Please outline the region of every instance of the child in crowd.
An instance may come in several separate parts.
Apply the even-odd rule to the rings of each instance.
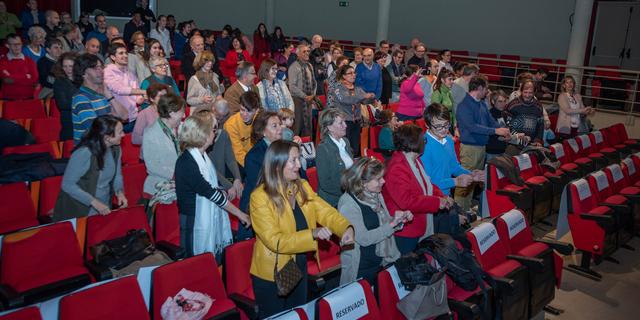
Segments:
[[[301,143],[301,138],[298,136],[294,136],[292,129],[294,122],[295,116],[294,112],[290,109],[286,108],[281,108],[278,113],[278,117],[280,118],[282,127],[282,139],[288,141],[292,141],[297,143]]]
[[[379,124],[383,126],[378,136],[378,143],[380,151],[386,151],[390,152],[396,150],[393,141],[393,132],[403,123],[398,120],[395,114],[391,109],[387,109],[380,112],[379,119]]]

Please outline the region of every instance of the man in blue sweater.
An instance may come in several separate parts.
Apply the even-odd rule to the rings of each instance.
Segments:
[[[356,77],[355,85],[362,88],[367,93],[375,93],[375,100],[379,100],[381,96],[382,86],[382,75],[381,68],[374,60],[374,54],[372,48],[368,48],[363,51],[363,62],[357,65],[355,69]]]
[[[458,106],[456,117],[461,142],[460,151],[460,162],[463,167],[468,170],[481,170],[484,168],[485,156],[485,147],[491,135],[497,135],[502,136],[506,139],[510,138],[510,132],[508,128],[500,127],[499,123],[492,117],[484,100],[488,90],[488,84],[486,79],[481,76],[473,76],[469,83],[469,91]],[[456,188],[455,193],[455,201],[467,212],[470,208],[474,185],[464,188]]]

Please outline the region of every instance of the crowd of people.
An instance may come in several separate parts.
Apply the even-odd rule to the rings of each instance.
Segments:
[[[483,167],[490,158],[503,153],[509,144],[546,145],[549,128],[548,115],[539,101],[550,98],[539,69],[518,75],[519,88],[510,95],[499,89],[491,92],[477,65],[452,61],[450,50],[442,50],[434,60],[427,55],[427,46],[416,37],[406,50],[382,40],[377,48],[355,48],[353,60],[336,41],[325,52],[320,34],[294,43],[288,42],[281,27],[275,27],[271,35],[261,22],[252,37],[226,24],[218,37],[212,30],[199,30],[194,21],[177,22],[173,15],[156,16],[144,0],[121,32],[99,13],[91,20],[86,13],[74,24],[68,12],[39,11],[37,1],[29,0],[19,19],[0,0],[0,38],[4,39],[0,68],[2,98],[9,100],[32,99],[37,86],[40,99],[54,98],[61,115],[60,141],[73,140],[75,147],[68,164],[54,212],[55,221],[95,214],[109,214],[114,203],[119,207],[148,202],[170,189],[176,196],[180,219],[180,242],[190,255],[213,252],[219,260],[224,248],[235,241],[256,237],[250,271],[261,317],[307,302],[305,279],[287,297],[278,296],[273,273],[292,260],[306,275],[307,253],[318,250],[317,242],[338,235],[341,244],[354,246],[341,252],[341,284],[362,277],[375,284],[375,274],[384,266],[414,249],[419,240],[438,231],[458,236],[473,218],[473,190],[485,181]],[[575,80],[569,76],[561,82],[557,135],[572,137],[584,131],[586,115],[593,113],[575,90]],[[128,199],[124,196],[120,142],[130,132],[134,144],[142,145],[140,157],[147,167],[143,199]],[[387,108],[368,121],[383,125],[378,139],[387,161],[360,156],[364,106],[385,104],[398,103],[397,113]],[[320,135],[315,157],[318,179],[317,194],[306,180],[306,163],[301,154],[301,138],[314,136],[317,124]],[[186,85],[179,87],[169,61],[179,61]],[[229,214],[241,221],[238,232],[232,235]],[[426,132],[412,122],[420,118],[427,122]],[[459,160],[454,149],[453,136],[461,142]]]

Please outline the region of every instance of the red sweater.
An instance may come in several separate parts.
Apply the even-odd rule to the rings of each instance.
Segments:
[[[231,83],[235,83],[236,79],[236,74],[235,74],[238,64],[239,59],[238,58],[238,54],[232,49],[227,52],[227,53],[224,61],[221,62],[220,67],[224,77],[229,78]],[[246,61],[254,63],[250,55],[247,50],[243,50],[242,54]],[[257,73],[258,68],[257,65],[255,68]]]
[[[397,236],[413,238],[423,236],[426,230],[426,213],[436,213],[439,210],[440,198],[444,196],[441,190],[433,183],[433,196],[425,196],[405,157],[402,152],[396,151],[388,163],[386,172],[384,177],[385,181],[382,192],[385,202],[390,214],[393,216],[397,210],[408,210],[412,212],[414,216],[413,221],[406,223],[401,231],[396,232]],[[419,158],[415,161],[420,161]]]
[[[0,59],[0,78],[10,78],[14,80],[12,84],[4,83],[2,85],[2,95],[4,99],[14,100],[33,99],[34,89],[38,82],[38,74],[36,65],[34,61],[28,57],[24,57],[24,59],[16,59],[8,60],[7,56],[5,56]]]

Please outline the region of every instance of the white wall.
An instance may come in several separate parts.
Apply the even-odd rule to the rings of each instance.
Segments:
[[[475,52],[516,54],[526,57],[566,58],[570,32],[569,20],[576,0],[392,0],[390,14],[389,41],[407,44],[413,36],[420,37],[430,48],[447,48]],[[287,35],[304,35],[309,37],[316,32],[330,39],[350,39],[363,42],[373,42],[375,38],[378,4],[378,0],[349,0],[349,7],[338,7],[338,0],[275,0],[275,24],[281,26]],[[175,14],[178,20],[195,19],[199,27],[219,29],[226,23],[239,27],[246,33],[252,32],[260,21],[265,21],[265,0],[158,0],[159,14]]]

